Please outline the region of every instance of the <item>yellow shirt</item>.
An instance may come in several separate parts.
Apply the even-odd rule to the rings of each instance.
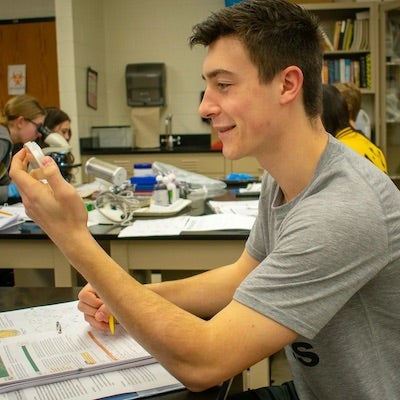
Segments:
[[[362,134],[354,130],[350,126],[338,132],[335,137],[340,141],[348,146],[358,153],[372,162],[380,169],[387,174],[387,165],[385,157],[382,151],[373,143],[366,137]]]

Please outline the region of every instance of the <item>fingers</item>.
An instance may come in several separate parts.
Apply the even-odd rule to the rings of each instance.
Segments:
[[[106,332],[110,332],[110,328],[108,322],[100,321],[97,320],[90,315],[84,314],[84,317],[85,321],[89,323],[89,325],[95,329]]]
[[[108,320],[110,315],[109,311],[102,300],[98,297],[96,293],[89,283],[80,291],[78,296],[79,300],[78,304],[78,308],[84,315],[84,319],[94,328],[99,329],[103,331],[109,331],[109,325]]]
[[[65,179],[62,176],[58,166],[54,160],[49,156],[46,156],[42,161],[42,170],[44,177],[50,185],[51,187],[55,187],[59,185],[65,185],[66,183]]]

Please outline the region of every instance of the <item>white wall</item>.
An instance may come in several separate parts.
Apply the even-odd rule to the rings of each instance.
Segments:
[[[197,111],[200,100],[200,93],[204,86],[201,76],[201,67],[205,50],[199,46],[191,50],[188,45],[188,39],[193,25],[207,17],[210,13],[224,6],[224,0],[55,0],[59,59],[60,99],[61,107],[75,117],[76,108],[77,131],[80,137],[90,137],[90,126],[101,125],[130,125],[130,109],[126,102],[125,69],[127,64],[145,62],[162,62],[166,64],[167,72],[167,106],[163,108],[160,120],[160,133],[163,133],[163,116],[168,113],[173,113],[173,133],[209,133],[210,127],[201,120]],[[86,70],[89,66],[98,72],[98,110],[92,110],[86,106]],[[73,54],[62,60],[64,54],[70,54],[72,49]],[[71,99],[75,93],[76,100]]]
[[[224,6],[224,0],[103,0],[107,83],[108,119],[109,124],[130,124],[130,109],[126,104],[125,70],[126,65],[130,63],[151,62],[162,62],[166,64],[167,74],[167,105],[163,110],[163,115],[173,113],[173,133],[210,133],[210,127],[202,121],[197,112],[200,100],[200,93],[204,86],[201,76],[202,59],[205,53],[203,47],[197,46],[191,50],[188,44],[188,39],[193,25],[205,19],[210,13]],[[160,120],[160,132],[163,132],[163,118]]]
[[[50,17],[54,17],[54,0],[1,0],[0,3],[1,10],[0,15],[0,20],[5,20],[19,18],[19,19],[28,18]]]
[[[209,126],[201,121],[197,111],[200,100],[200,93],[204,86],[201,76],[202,59],[205,53],[203,48],[198,46],[191,50],[188,45],[188,39],[192,26],[206,18],[210,13],[224,6],[224,0],[1,0],[1,19],[56,16],[60,96],[60,106],[71,116],[74,134],[72,140],[74,154],[79,154],[78,137],[89,137],[90,127],[97,125],[115,125],[130,124],[130,108],[126,105],[125,66],[130,63],[151,62],[165,62],[167,70],[167,105],[163,110],[163,114],[173,113],[173,133],[209,133]],[[98,109],[94,110],[86,106],[86,70],[89,66],[98,72]],[[160,119],[160,134],[163,130],[163,120]]]

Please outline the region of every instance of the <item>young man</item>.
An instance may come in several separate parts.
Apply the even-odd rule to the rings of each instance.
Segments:
[[[91,284],[81,291],[79,307],[92,327],[107,330],[110,311],[126,330],[192,391],[203,390],[239,373],[246,368],[285,347],[299,399],[392,399],[400,397],[400,382],[397,378],[400,347],[397,342],[400,330],[400,193],[384,173],[325,132],[321,120],[321,75],[322,55],[320,31],[317,22],[299,6],[280,0],[254,0],[223,9],[195,27],[191,39],[191,45],[201,44],[209,48],[202,68],[207,89],[199,110],[203,117],[210,118],[223,144],[223,153],[229,160],[253,155],[266,171],[260,198],[259,214],[242,254],[236,262],[184,280],[143,286],[121,269],[97,244],[86,227],[87,212],[74,188],[65,182],[51,158],[44,158],[41,171],[35,170],[32,177],[26,173],[26,156],[23,150],[14,157],[11,176],[20,189],[28,214],[42,227],[75,267]],[[275,398],[297,398],[293,386],[288,385],[274,393]],[[244,394],[259,398],[271,398],[265,389]],[[34,180],[40,176],[47,178],[48,186]]]

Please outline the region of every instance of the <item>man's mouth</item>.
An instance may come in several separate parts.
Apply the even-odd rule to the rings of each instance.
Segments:
[[[236,126],[234,125],[230,125],[232,126],[226,126],[214,127],[215,130],[220,133],[224,133],[231,130]]]

